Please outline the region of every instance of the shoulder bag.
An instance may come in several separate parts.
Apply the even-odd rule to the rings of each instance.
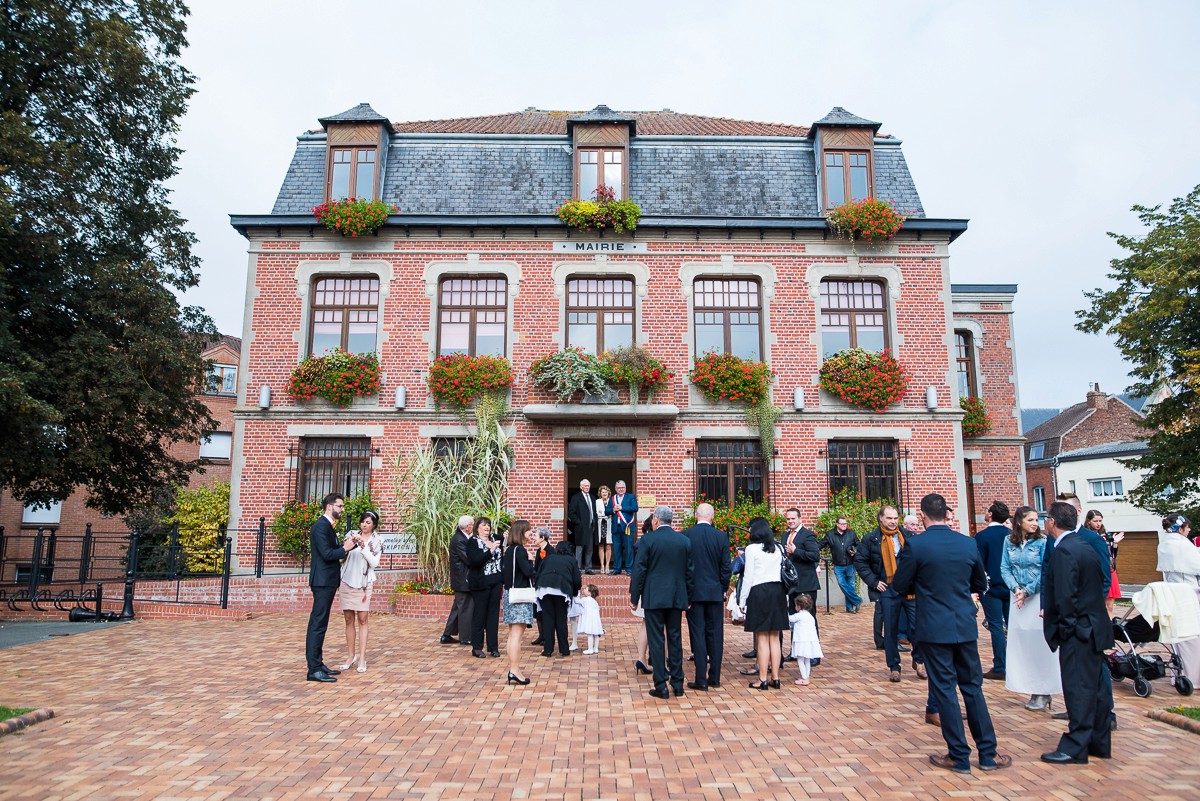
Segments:
[[[513,586],[508,591],[508,601],[510,605],[520,603],[535,603],[537,598],[535,588],[531,587],[520,588]],[[513,546],[513,580],[514,584],[517,579],[516,560],[518,546]]]

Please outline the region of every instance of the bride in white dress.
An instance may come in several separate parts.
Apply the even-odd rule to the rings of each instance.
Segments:
[[[1005,540],[1001,563],[1001,574],[1011,593],[1007,646],[1006,688],[1014,692],[1031,695],[1025,709],[1050,711],[1052,695],[1063,693],[1058,659],[1050,649],[1044,637],[1041,613],[1042,570],[1047,537],[1038,529],[1038,512],[1025,505],[1017,509],[1013,517],[1013,532]]]

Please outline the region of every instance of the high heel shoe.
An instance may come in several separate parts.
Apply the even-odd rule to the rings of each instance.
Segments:
[[[347,663],[340,665],[339,669],[342,671],[348,671],[352,667],[358,662],[358,658],[359,657],[355,656]]]
[[[473,649],[472,656],[478,658],[487,658],[487,653],[482,650],[477,650]]]
[[[649,675],[653,672],[640,660],[635,660],[635,673],[643,675]]]
[[[775,679],[770,681],[770,687],[773,689],[781,689],[781,683],[779,679]]]
[[[531,680],[527,677],[523,679],[518,678],[513,672],[509,672],[507,678],[506,684],[516,684],[522,686],[528,685]]]
[[[367,672],[367,664],[365,660],[363,660],[356,669],[358,673],[363,673]]]
[[[769,682],[764,680],[765,681],[753,681],[748,684],[749,688],[761,690],[765,691],[769,688],[770,684]]]

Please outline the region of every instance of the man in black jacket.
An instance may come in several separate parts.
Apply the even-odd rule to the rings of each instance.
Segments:
[[[711,525],[716,511],[710,503],[700,503],[695,510],[696,524],[682,532],[690,541],[694,572],[695,591],[687,611],[690,642],[694,657],[695,681],[687,684],[690,689],[704,691],[711,687],[719,687],[723,652],[723,625],[725,613],[723,602],[727,596],[731,574],[730,545],[728,535]]]
[[[474,520],[470,515],[462,515],[458,521],[458,527],[452,536],[449,548],[449,563],[451,587],[454,593],[454,601],[440,639],[441,644],[451,644],[457,642],[470,645],[470,636],[473,617],[473,597],[471,593],[468,579],[467,546]],[[461,640],[454,640],[455,635],[459,636]]]
[[[843,594],[847,612],[856,614],[861,606],[862,598],[857,594],[855,571],[853,561],[857,551],[859,539],[855,531],[849,527],[847,518],[840,517],[836,520],[835,527],[825,535],[825,544],[829,551],[835,577]]]
[[[569,503],[567,520],[572,543],[575,547],[575,555],[579,567],[585,574],[593,574],[592,564],[594,551],[598,536],[598,521],[596,513],[595,500],[590,493],[591,486],[589,479],[583,479],[579,485],[579,492],[572,497]]]
[[[901,681],[900,645],[898,633],[901,614],[905,616],[910,637],[916,627],[917,606],[915,600],[895,592],[890,585],[895,572],[899,554],[907,539],[915,535],[899,527],[899,512],[894,506],[883,506],[878,515],[879,526],[860,541],[855,561],[856,570],[867,586],[869,596],[875,603],[875,635],[876,649],[884,649],[891,682]],[[926,678],[926,672],[918,645],[914,639],[912,651],[912,665],[920,678]]]
[[[572,546],[567,541],[560,541],[553,552],[546,555],[537,570],[536,583],[538,590],[553,590],[551,593],[540,593],[545,631],[542,656],[550,658],[553,654],[554,643],[557,636],[560,655],[564,657],[569,656],[567,608],[572,599],[579,594],[582,584],[579,568],[574,558]]]
[[[323,661],[323,645],[328,625],[331,607],[340,583],[340,563],[347,553],[355,547],[355,542],[348,537],[343,545],[339,545],[333,526],[344,512],[344,500],[341,494],[331,493],[322,500],[323,513],[310,527],[310,542],[311,560],[309,585],[313,596],[313,603],[307,628],[306,643],[307,681],[336,682],[335,674],[341,672],[328,668]]]
[[[684,683],[681,626],[683,613],[695,592],[695,581],[690,539],[672,529],[673,512],[669,506],[657,506],[653,514],[655,528],[643,537],[638,545],[630,586],[631,609],[635,611],[640,601],[644,611],[655,688],[648,693],[655,698],[669,698],[668,681],[675,696],[684,695]],[[664,639],[667,653],[664,659]]]
[[[799,509],[792,507],[785,511],[787,530],[783,537],[784,554],[795,564],[799,580],[793,595],[807,595],[811,602],[811,609],[815,610],[817,606],[817,592],[820,588],[817,570],[820,560],[820,545],[814,532],[802,525]],[[819,664],[820,660],[815,658],[813,664]]]

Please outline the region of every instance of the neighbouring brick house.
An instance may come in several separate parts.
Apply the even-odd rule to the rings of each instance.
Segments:
[[[395,524],[397,459],[416,447],[467,434],[454,413],[436,410],[427,388],[429,365],[440,352],[505,355],[516,368],[509,423],[516,457],[509,484],[509,507],[537,523],[550,521],[560,535],[569,492],[585,477],[596,487],[624,478],[635,495],[682,510],[697,496],[768,495],[777,508],[798,505],[807,521],[824,508],[830,490],[849,485],[912,508],[925,492],[945,493],[961,523],[980,521],[980,509],[963,513],[973,499],[1025,497],[1012,324],[1013,285],[951,285],[948,247],[967,227],[966,220],[926,215],[897,138],[879,134],[879,125],[837,108],[811,126],[740,121],[663,111],[622,113],[600,106],[587,113],[540,111],[395,124],[364,103],[301,135],[272,212],[230,217],[250,245],[244,338],[235,421],[232,504],[236,528],[245,532],[291,499],[371,486],[388,524]],[[631,342],[644,344],[675,373],[667,389],[642,404],[558,404],[528,379],[533,360],[571,345],[596,350]],[[713,349],[768,361],[776,373],[772,399],[785,410],[777,425],[775,453],[765,455],[740,409],[708,402],[686,379],[695,354]],[[880,413],[854,408],[820,389],[817,376],[823,355],[851,344],[891,349],[910,374],[909,388],[898,404]],[[319,401],[296,403],[285,392],[291,372],[304,357],[333,347],[380,354],[383,391],[341,410]],[[886,199],[911,216],[894,241],[854,246],[830,232],[822,210],[863,196]],[[639,203],[645,215],[632,235],[579,233],[552,214],[569,197],[588,197],[599,184]],[[317,225],[310,208],[343,196],[377,197],[400,208],[374,236],[344,238]],[[959,393],[983,396],[994,420],[988,435],[963,441]],[[239,536],[237,548],[244,568],[255,543]],[[267,566],[289,564],[278,555]]]

